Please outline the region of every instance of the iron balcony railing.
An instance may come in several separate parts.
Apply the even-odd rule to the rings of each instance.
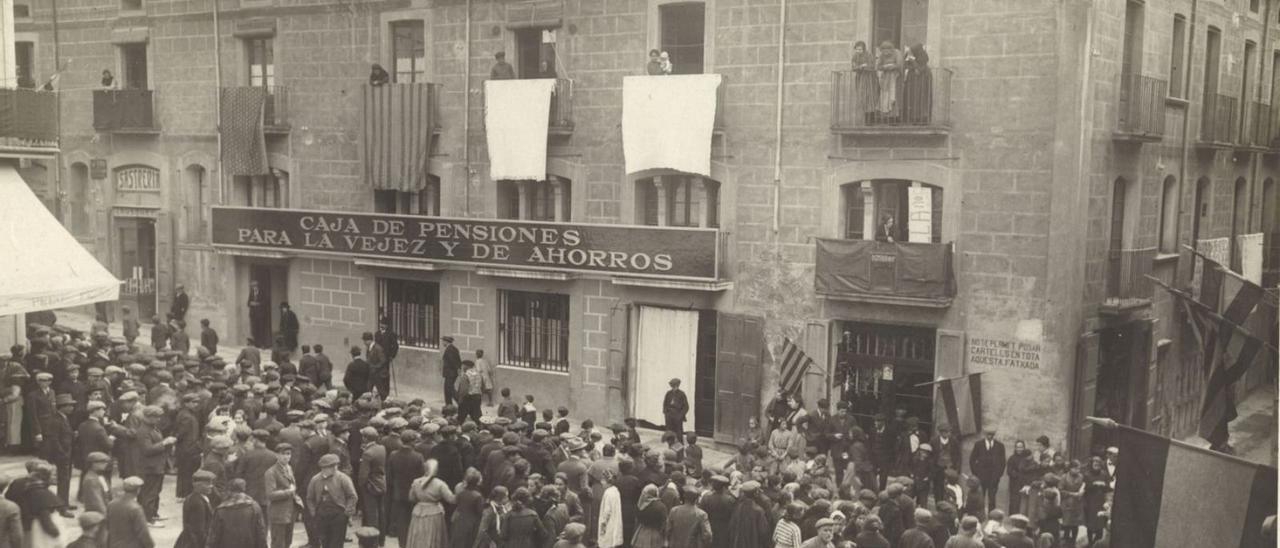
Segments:
[[[289,128],[289,104],[288,87],[279,85],[267,86],[267,93],[266,102],[264,106],[264,114],[263,123],[266,128],[273,129]]]
[[[1201,141],[1220,144],[1228,144],[1236,142],[1238,135],[1238,102],[1236,98],[1220,94],[1207,94],[1204,99],[1201,117]]]
[[[1141,136],[1158,137],[1163,135],[1165,120],[1165,103],[1168,87],[1167,81],[1136,74],[1122,74],[1121,91],[1118,109],[1117,130],[1122,133]]]
[[[1152,297],[1153,285],[1147,276],[1151,274],[1155,256],[1157,251],[1155,247],[1136,249],[1114,249],[1109,252],[1104,307],[1123,307],[1150,301]]]
[[[1269,147],[1273,139],[1274,129],[1274,124],[1271,105],[1259,102],[1253,101],[1247,105],[1247,109],[1244,128],[1243,144],[1255,147]]]
[[[104,89],[93,91],[94,125],[95,130],[110,132],[127,132],[131,131],[152,132],[158,129],[154,115],[154,91],[146,89]]]
[[[571,131],[575,125],[573,115],[573,80],[562,78],[557,78],[555,84],[553,95],[551,101],[549,126],[552,131]]]
[[[951,124],[950,111],[952,70],[942,67],[932,67],[928,72],[857,70],[835,71],[832,76],[831,107],[831,126],[833,131],[840,132],[888,128],[949,128]]]
[[[49,149],[55,153],[59,145],[58,136],[57,96],[55,92],[41,91],[26,89],[0,89],[0,149]]]

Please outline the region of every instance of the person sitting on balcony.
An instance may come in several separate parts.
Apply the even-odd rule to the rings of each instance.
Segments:
[[[102,87],[106,89],[114,89],[115,85],[115,79],[113,75],[110,70],[103,69],[102,73],[101,82]]]
[[[369,81],[370,85],[376,87],[390,83],[390,75],[380,64],[374,63],[372,66]]]
[[[670,59],[668,52],[662,51],[659,56],[659,60],[662,72],[662,74],[667,75],[672,74],[673,70],[673,66]]]
[[[879,97],[879,85],[875,70],[875,59],[868,50],[864,41],[855,42],[851,68],[854,72],[854,99],[857,111],[862,113],[867,124],[872,123],[877,109]]]
[[[646,65],[646,73],[649,75],[663,75],[662,66],[660,59],[660,51],[656,49],[650,49],[648,56],[648,61]]]
[[[932,77],[931,70],[928,65],[929,57],[922,44],[916,44],[907,50],[904,61],[904,70],[902,90],[903,97],[901,103],[905,123],[913,125],[926,125],[930,122],[932,102]]]
[[[883,216],[881,221],[877,227],[875,238],[877,241],[884,242],[893,243],[895,240],[894,234],[896,229],[894,218],[890,213]]]
[[[890,40],[882,42],[876,63],[879,85],[879,96],[878,109],[880,116],[880,121],[885,122],[897,117],[900,113],[897,105],[899,80],[902,64],[902,54]]]
[[[515,79],[516,75],[513,66],[505,61],[505,52],[499,51],[494,54],[495,62],[491,69],[490,76],[490,80],[498,80]]]

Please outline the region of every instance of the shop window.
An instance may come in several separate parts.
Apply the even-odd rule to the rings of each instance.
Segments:
[[[29,41],[19,41],[15,43],[15,58],[17,85],[19,88],[34,89],[36,85],[34,72],[35,68],[35,52],[34,43]]]
[[[424,189],[416,192],[411,192],[392,190],[374,190],[374,206],[376,212],[383,213],[434,216],[439,216],[440,187],[438,178],[430,176]]]
[[[875,239],[881,241],[942,243],[943,202],[943,188],[907,180],[884,179],[845,184],[842,193],[845,226],[844,237],[851,239]],[[869,215],[874,228],[869,234],[865,228]]]
[[[1172,31],[1169,84],[1169,97],[1184,97],[1183,82],[1185,76],[1184,67],[1186,60],[1186,18],[1180,14],[1175,14]]]
[[[572,185],[569,179],[553,176],[545,181],[513,181],[505,180],[497,182],[497,213],[500,218],[508,219],[553,222],[568,222],[571,218],[571,200]]]
[[[523,79],[540,78],[555,78],[557,74],[556,39],[557,33],[555,28],[547,27],[533,27],[514,30],[516,61],[515,67],[518,77]]]
[[[390,26],[392,37],[393,78],[396,83],[420,83],[426,81],[426,63],[424,22],[420,20],[393,21]]]
[[[672,66],[672,74],[702,74],[705,68],[705,27],[706,7],[703,2],[682,2],[663,5],[659,7],[660,27],[659,31],[660,49],[668,53]]]
[[[502,290],[500,294],[501,363],[510,366],[567,373],[569,365],[569,299],[567,295]]]
[[[192,164],[183,170],[183,212],[184,240],[188,243],[202,243],[205,237],[206,225],[205,204],[209,203],[207,173],[204,167],[197,164]]]
[[[696,176],[678,174],[651,177],[639,179],[636,183],[636,191],[639,221],[643,224],[653,226],[710,227],[718,227],[719,183],[713,180]]]
[[[147,43],[128,43],[119,46],[123,71],[123,81],[125,89],[148,89],[148,68]]]
[[[428,348],[438,348],[440,315],[439,306],[439,285],[433,282],[378,278],[378,317],[389,322],[391,330],[399,335],[401,344],[408,346]]]
[[[1177,253],[1177,234],[1178,188],[1177,179],[1171,175],[1164,180],[1162,190],[1159,223],[1159,249],[1161,253]]]
[[[274,62],[273,39],[269,37],[244,39],[244,43],[247,53],[246,58],[248,66],[248,77],[250,86],[271,88],[274,84]]]

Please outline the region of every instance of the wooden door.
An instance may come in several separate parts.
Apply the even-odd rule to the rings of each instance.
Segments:
[[[710,310],[699,311],[695,366],[695,383],[690,387],[693,409],[694,429],[699,436],[710,437],[714,435],[715,427],[715,409],[718,392],[716,378],[717,338],[716,330],[717,312]]]
[[[1073,428],[1071,432],[1071,454],[1080,456],[1089,455],[1092,444],[1092,425],[1084,418],[1092,415],[1095,405],[1097,386],[1099,343],[1099,336],[1095,331],[1084,335],[1078,340],[1077,347],[1073,404]]]
[[[626,374],[628,363],[631,309],[631,305],[618,304],[612,308],[610,316],[610,340],[607,367],[607,394],[608,416],[610,421],[620,421],[627,416],[628,402],[627,403]]]
[[[715,421],[714,440],[725,443],[735,443],[747,432],[748,417],[760,417],[760,392],[762,381],[762,358],[764,347],[763,321],[760,317],[719,313],[716,324],[717,340]]]

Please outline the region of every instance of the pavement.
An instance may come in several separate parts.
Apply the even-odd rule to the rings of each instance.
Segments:
[[[1277,388],[1273,385],[1267,385],[1255,389],[1237,405],[1238,418],[1229,424],[1230,445],[1235,449],[1236,456],[1249,461],[1274,467],[1277,466]],[[1210,443],[1197,436],[1191,436],[1181,441],[1206,449]]]

